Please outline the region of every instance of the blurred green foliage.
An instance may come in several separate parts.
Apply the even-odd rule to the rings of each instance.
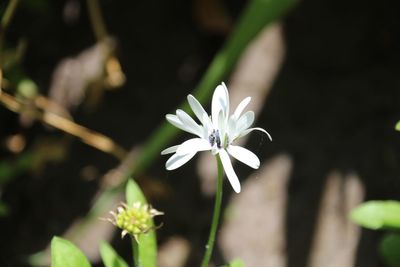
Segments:
[[[106,267],[129,267],[127,263],[121,258],[111,246],[111,245],[104,241],[100,244],[100,251],[102,260],[105,266]]]
[[[73,244],[69,241],[58,237],[53,237],[51,244],[51,267],[89,267],[91,266],[89,262],[83,253]]]
[[[400,121],[396,123],[395,128],[397,131],[400,131]]]
[[[384,259],[387,265],[391,267],[400,267],[400,234],[396,233],[392,233],[385,235],[385,236],[381,242],[380,247],[380,252]]]
[[[59,237],[53,237],[51,244],[51,267],[89,267],[91,266],[89,262],[85,256],[74,244],[67,240]],[[103,241],[100,245],[100,253],[105,267],[128,267],[128,265],[115,251],[107,242]]]
[[[234,259],[233,262],[232,260],[228,266],[229,267],[245,267],[245,266],[244,262],[240,259]]]
[[[386,201],[369,201],[362,204],[354,209],[353,210],[350,215],[351,219],[358,224],[366,228],[376,230],[390,230],[398,232],[400,229],[400,201],[388,200]],[[387,265],[391,267],[400,267],[400,234],[396,233],[389,233],[385,235],[380,244],[380,252]]]
[[[400,202],[396,201],[388,200],[390,201],[369,201],[362,204],[356,208],[351,212],[351,217],[353,221],[364,227],[375,230],[380,229],[393,229],[400,228]]]
[[[33,154],[29,152],[25,152],[17,157],[15,160],[5,160],[0,162],[0,185],[3,185],[10,181],[12,178],[17,176],[28,170],[32,167],[33,158]]]

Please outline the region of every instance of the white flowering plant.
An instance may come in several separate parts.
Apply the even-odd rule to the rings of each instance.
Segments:
[[[257,156],[249,150],[234,144],[237,140],[256,130],[265,133],[272,142],[270,134],[261,127],[250,128],[254,121],[255,116],[253,111],[243,112],[252,99],[248,97],[242,100],[231,115],[229,113],[230,109],[229,96],[228,90],[224,82],[216,87],[212,98],[211,116],[209,116],[197,99],[191,95],[187,97],[189,105],[200,123],[200,125],[183,110],[178,109],[175,114],[167,114],[166,119],[173,125],[180,129],[197,136],[182,143],[182,144],[170,147],[161,152],[162,155],[174,153],[166,162],[166,170],[172,170],[177,169],[195,156],[198,151],[210,151],[214,155],[218,155],[222,162],[223,168],[232,187],[236,193],[240,193],[241,188],[239,180],[233,168],[229,155],[249,166],[255,169],[259,168],[260,162]]]
[[[211,106],[211,117],[207,113],[197,99],[189,94],[187,98],[190,106],[198,121],[197,122],[182,110],[178,109],[175,114],[166,114],[166,120],[178,128],[196,136],[180,144],[168,148],[162,151],[161,155],[172,154],[165,164],[167,170],[175,170],[186,163],[200,151],[209,151],[217,158],[218,176],[214,210],[209,237],[201,267],[208,267],[212,253],[221,209],[222,197],[223,173],[225,173],[233,189],[238,194],[242,189],[238,178],[233,168],[230,156],[255,169],[259,168],[260,160],[253,152],[235,143],[240,139],[253,131],[259,131],[272,140],[270,134],[262,128],[251,127],[254,121],[254,111],[244,111],[252,98],[248,97],[241,101],[232,114],[230,112],[229,94],[226,85],[223,83],[217,86],[213,94]],[[105,219],[121,230],[121,236],[130,236],[132,240],[134,266],[156,266],[156,248],[155,227],[153,221],[153,217],[164,214],[148,205],[140,187],[131,179],[126,186],[126,195],[127,203],[122,203],[116,210],[110,212],[113,217]],[[52,242],[52,267],[62,266],[66,261],[78,266],[90,267],[89,262],[80,250],[73,244],[67,240],[55,236]],[[101,255],[106,266],[118,266],[127,267],[128,265],[113,249],[108,243],[103,242],[100,247]],[[243,267],[245,265],[239,260],[234,260],[229,266]],[[71,259],[70,255],[74,255]]]
[[[218,168],[218,175],[216,195],[214,210],[210,232],[205,254],[202,262],[201,267],[207,267],[210,260],[214,244],[220,212],[222,197],[222,183],[223,169],[234,191],[238,194],[241,190],[241,186],[238,178],[233,168],[229,154],[234,158],[255,169],[259,169],[260,163],[259,158],[251,151],[234,143],[238,140],[253,131],[259,131],[267,135],[272,142],[270,134],[262,128],[256,127],[250,128],[254,121],[255,116],[253,111],[243,112],[252,98],[248,97],[241,101],[232,114],[230,113],[229,92],[224,82],[217,86],[213,94],[211,106],[211,116],[209,116],[197,99],[191,95],[187,97],[190,107],[200,123],[197,122],[182,110],[178,109],[175,114],[167,114],[166,118],[170,123],[178,128],[196,136],[180,144],[167,148],[160,153],[163,155],[174,153],[166,162],[166,170],[173,170],[178,168],[187,162],[192,158],[200,151],[209,151],[216,156]]]

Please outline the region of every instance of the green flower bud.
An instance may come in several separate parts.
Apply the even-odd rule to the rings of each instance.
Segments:
[[[147,204],[143,204],[139,202],[135,202],[132,206],[128,206],[127,204],[123,203],[117,209],[116,213],[112,211],[109,213],[114,217],[110,219],[106,219],[122,230],[121,234],[122,238],[127,234],[133,236],[137,242],[139,234],[143,234],[155,228],[152,223],[151,219],[158,215],[163,215],[163,212],[158,211]]]

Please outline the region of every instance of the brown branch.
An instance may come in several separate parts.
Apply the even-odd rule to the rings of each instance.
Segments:
[[[5,107],[14,112],[22,114],[26,114],[33,118],[43,122],[48,125],[63,131],[69,134],[77,137],[81,139],[81,141],[99,150],[110,154],[121,160],[122,160],[126,157],[127,153],[124,148],[121,147],[108,137],[80,125],[72,121],[54,113],[41,111],[38,109],[29,107],[12,96],[0,90],[0,101]],[[0,85],[1,83],[1,75],[0,77]]]

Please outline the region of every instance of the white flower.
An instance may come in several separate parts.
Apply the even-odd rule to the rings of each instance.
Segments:
[[[197,152],[211,150],[213,155],[219,154],[224,170],[235,192],[239,193],[241,188],[239,180],[233,168],[229,155],[255,169],[259,168],[260,162],[257,156],[252,152],[243,147],[234,145],[235,141],[253,131],[256,130],[263,132],[272,140],[268,132],[261,128],[249,128],[254,120],[254,112],[248,111],[242,114],[251,99],[250,97],[245,98],[237,107],[233,114],[229,116],[229,94],[224,82],[215,89],[212,100],[211,113],[211,118],[198,101],[192,95],[188,95],[187,99],[191,108],[201,124],[200,125],[185,112],[179,109],[176,111],[176,115],[171,114],[167,114],[166,118],[170,123],[178,128],[198,136],[182,143],[182,144],[170,147],[161,152],[162,155],[174,153],[166,162],[166,170],[173,170],[178,168],[190,160]]]

